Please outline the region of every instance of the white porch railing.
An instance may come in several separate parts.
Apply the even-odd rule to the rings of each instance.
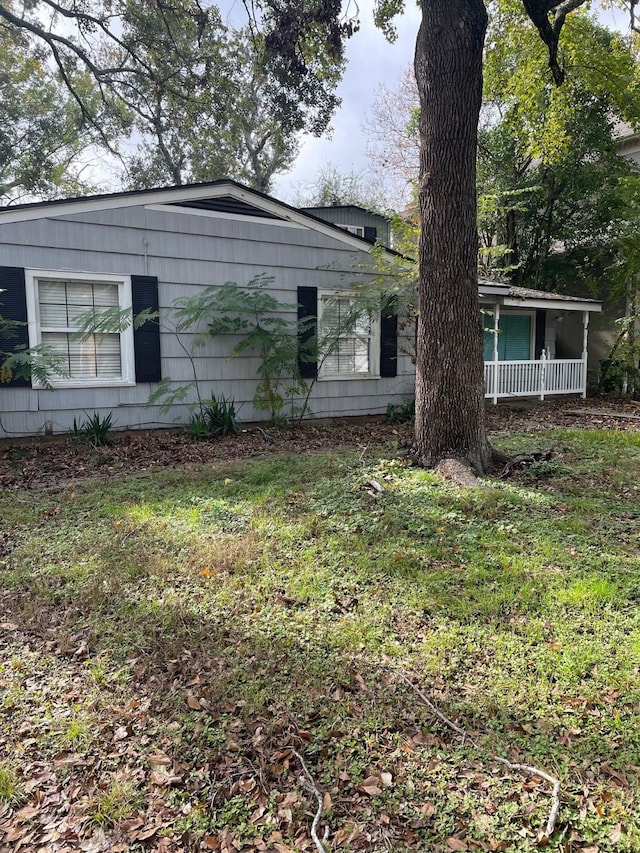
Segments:
[[[546,359],[544,352],[540,360],[520,361],[492,361],[484,363],[485,396],[496,402],[499,398],[535,396],[542,400],[545,396],[576,393],[586,397],[586,359]]]

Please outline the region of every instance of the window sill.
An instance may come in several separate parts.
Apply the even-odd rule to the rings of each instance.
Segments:
[[[136,387],[136,381],[120,380],[105,380],[103,381],[51,381],[51,388],[47,388],[39,384],[33,383],[32,390],[77,390],[107,388]]]
[[[381,378],[380,375],[368,374],[352,374],[342,374],[318,375],[318,381],[334,381],[357,380],[377,380]]]

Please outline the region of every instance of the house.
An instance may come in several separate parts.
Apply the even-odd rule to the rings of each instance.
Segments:
[[[206,287],[232,281],[245,288],[256,276],[268,274],[271,294],[291,306],[290,317],[313,318],[321,325],[328,309],[349,310],[357,290],[381,276],[370,254],[372,233],[363,229],[383,226],[356,209],[360,222],[354,225],[346,211],[301,211],[226,179],[206,184],[128,192],[14,206],[0,211],[0,316],[23,323],[18,336],[1,347],[47,345],[65,360],[66,374],[51,378],[54,391],[16,377],[0,386],[0,438],[66,431],[84,414],[112,415],[115,428],[157,428],[186,422],[193,393],[166,413],[146,403],[162,379],[189,390],[194,369],[204,394],[233,398],[242,421],[264,419],[253,403],[258,381],[259,358],[250,351],[230,360],[232,341],[210,337],[203,348],[191,351],[195,330],[177,336],[170,326],[175,299],[201,293]],[[498,334],[492,334],[486,393],[491,399],[525,394],[584,393],[586,378],[586,332],[589,313],[599,311],[599,303],[547,294],[519,293],[502,285],[480,283],[481,299]],[[314,417],[347,416],[383,413],[389,403],[400,402],[413,395],[414,378],[409,341],[403,341],[396,316],[384,309],[346,334],[318,365],[304,365],[312,385],[308,413]],[[105,308],[159,311],[159,321],[77,337],[78,315]],[[565,359],[559,348],[558,317],[576,313],[583,318],[583,334]],[[564,365],[553,382],[549,378],[561,361]]]
[[[372,243],[378,242],[385,246],[391,246],[391,233],[389,219],[382,215],[374,213],[356,205],[335,205],[299,208],[302,211],[332,223]]]

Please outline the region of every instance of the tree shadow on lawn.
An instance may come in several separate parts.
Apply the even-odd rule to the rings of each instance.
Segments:
[[[349,798],[367,775],[390,766],[399,782],[412,778],[416,806],[450,793],[458,814],[470,809],[463,792],[477,789],[476,809],[483,810],[482,776],[495,754],[537,765],[563,777],[572,821],[584,786],[609,791],[619,783],[604,767],[636,781],[639,695],[635,660],[640,656],[640,626],[632,605],[639,599],[629,544],[599,547],[600,536],[558,504],[557,496],[537,494],[533,488],[496,489],[475,495],[445,489],[419,474],[417,483],[390,480],[382,499],[373,498],[361,489],[361,475],[345,477],[341,468],[314,460],[313,476],[302,460],[292,470],[281,460],[246,470],[228,469],[185,480],[184,474],[164,480],[162,493],[154,483],[130,484],[102,497],[105,515],[96,519],[91,492],[45,510],[29,558],[42,569],[31,573],[26,563],[14,605],[26,622],[50,643],[55,654],[98,657],[114,672],[127,668],[129,697],[151,696],[160,730],[178,723],[185,749],[208,750],[214,762],[229,749],[229,730],[251,762],[265,759],[292,737],[327,785],[343,769]],[[434,720],[412,692],[392,675],[395,666],[413,679],[451,720],[480,734],[484,752],[480,757]],[[637,794],[637,785],[608,800],[623,809]],[[461,766],[471,767],[469,779],[452,793],[449,789]],[[215,738],[204,723],[196,737],[193,717],[214,722]],[[267,735],[259,750],[252,741],[258,729]],[[351,805],[345,800],[336,813],[346,818]],[[533,815],[543,823],[544,797]],[[394,813],[399,803],[375,804]]]
[[[453,619],[410,641],[404,657],[386,662],[377,650],[349,647],[325,623],[304,632],[292,617],[298,605],[277,600],[268,614],[232,607],[214,618],[199,607],[197,594],[166,596],[164,601],[145,599],[139,589],[137,596],[107,594],[87,611],[82,600],[68,617],[58,611],[58,652],[73,658],[79,644],[86,643],[85,654],[102,659],[114,671],[126,666],[132,679],[123,690],[131,704],[149,697],[155,726],[150,736],[160,742],[171,739],[184,771],[206,759],[213,774],[226,773],[225,767],[277,790],[290,790],[296,779],[278,768],[277,754],[291,745],[304,754],[321,789],[340,790],[331,814],[334,829],[352,819],[376,822],[380,814],[391,814],[391,830],[400,833],[408,820],[421,822],[422,843],[432,843],[465,826],[477,837],[488,838],[497,830],[491,815],[495,804],[520,803],[514,812],[499,810],[495,820],[504,836],[517,844],[523,825],[535,833],[544,825],[549,806],[548,787],[534,777],[506,774],[493,763],[493,754],[536,766],[562,779],[561,828],[579,823],[578,813],[588,800],[604,810],[599,826],[613,828],[620,814],[638,814],[638,708],[640,697],[597,680],[558,671],[563,649],[546,648],[545,662],[539,659],[539,646],[530,647],[531,657],[514,659],[514,626],[506,624],[470,635],[466,625]],[[480,744],[479,752],[437,721],[393,671],[397,666],[452,720],[470,731]],[[368,776],[390,771],[401,799],[383,797],[363,805],[358,787]],[[441,822],[419,816],[425,801],[441,810]]]

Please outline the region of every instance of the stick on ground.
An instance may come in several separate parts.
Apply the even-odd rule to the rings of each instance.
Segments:
[[[322,841],[319,837],[317,831],[323,812],[323,797],[308,769],[303,758],[295,749],[291,748],[293,753],[299,762],[304,773],[299,778],[299,782],[307,791],[315,796],[317,803],[317,810],[311,828],[311,837],[316,847],[318,853],[328,853],[324,844],[328,840],[329,828],[325,827],[324,837]]]
[[[493,760],[511,770],[540,777],[552,785],[551,806],[544,834],[548,838],[553,834],[560,806],[560,781],[546,772],[534,766],[511,762],[497,755],[492,755]],[[478,743],[462,728],[445,716],[407,676],[397,670],[392,670],[398,677],[402,681],[413,690],[434,716],[454,732],[461,736],[463,742],[468,741],[474,748],[479,749]]]

